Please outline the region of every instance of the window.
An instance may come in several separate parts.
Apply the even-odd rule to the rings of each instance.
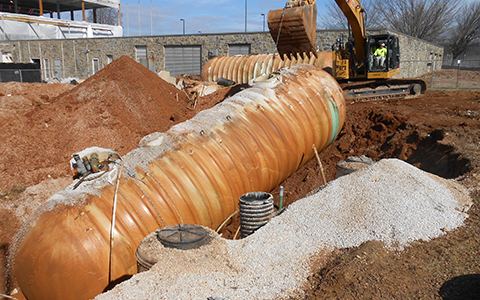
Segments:
[[[107,64],[110,64],[113,60],[113,55],[107,55]]]
[[[92,69],[93,73],[91,74],[94,74],[99,71],[99,62],[98,58],[93,58],[92,61]]]
[[[49,59],[48,58],[44,58],[43,61],[43,68],[42,66],[44,78],[45,79],[51,78],[51,71],[49,63]]]
[[[230,44],[229,47],[229,51],[228,49],[229,56],[242,55],[249,55],[251,52],[251,45],[249,44]]]

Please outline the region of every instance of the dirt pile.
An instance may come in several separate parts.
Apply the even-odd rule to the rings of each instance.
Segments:
[[[0,138],[4,143],[1,149],[0,168],[3,174],[0,183],[0,190],[8,190],[17,185],[25,186],[38,183],[49,176],[56,178],[70,173],[67,162],[71,154],[91,146],[110,148],[120,153],[124,154],[137,147],[139,139],[152,132],[165,131],[173,125],[191,118],[201,109],[205,109],[204,102],[195,109],[189,107],[190,100],[184,93],[164,81],[155,74],[126,56],[122,56],[73,89],[54,98],[45,97],[45,101],[25,114],[12,116],[3,123]],[[207,106],[212,106],[220,100],[209,97]]]
[[[15,114],[23,114],[28,112],[35,108],[35,107],[43,105],[51,99],[56,97],[60,94],[65,92],[73,88],[74,85],[57,83],[53,84],[33,83],[8,82],[6,83],[0,83],[0,124],[5,124],[6,121]]]
[[[0,137],[3,141],[2,156],[0,167],[4,171],[0,189],[8,190],[15,185],[30,185],[39,182],[49,175],[55,178],[69,173],[67,161],[72,153],[94,145],[113,149],[123,154],[136,147],[139,139],[150,132],[167,129],[176,119],[183,121],[189,100],[171,85],[164,82],[153,73],[144,71],[144,67],[127,57],[121,57],[75,88],[48,101],[22,116],[18,116],[8,124],[4,124]]]

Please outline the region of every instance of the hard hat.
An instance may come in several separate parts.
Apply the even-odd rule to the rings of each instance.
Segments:
[[[385,43],[382,43],[381,46],[385,46]]]

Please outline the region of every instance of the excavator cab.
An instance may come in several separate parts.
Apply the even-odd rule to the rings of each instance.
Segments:
[[[395,75],[399,74],[400,56],[398,36],[391,34],[383,34],[379,35],[367,36],[366,45],[368,76],[368,78],[390,78]],[[386,49],[386,55],[382,57],[381,53],[383,48]]]
[[[355,49],[353,36],[349,36],[345,43],[343,37],[338,39],[336,43],[332,46],[333,55],[334,59],[333,64],[333,75],[336,79],[341,80],[370,79],[382,79],[391,78],[396,75],[400,74],[399,66],[400,64],[400,58],[399,41],[397,36],[393,34],[383,34],[379,35],[371,35],[365,36],[362,50],[363,56],[360,56],[361,59],[357,59],[357,50]]]
[[[285,55],[290,59],[295,58],[299,55],[310,57],[316,54],[316,26],[317,8],[314,0],[308,0],[306,1],[289,1],[283,9],[271,10],[268,14],[268,25],[272,38],[275,43],[281,58],[284,59]]]

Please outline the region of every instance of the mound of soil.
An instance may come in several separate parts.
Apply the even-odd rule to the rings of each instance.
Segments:
[[[127,153],[138,146],[138,141],[149,133],[168,130],[171,126],[192,117],[200,110],[214,105],[219,99],[208,99],[195,109],[190,107],[190,99],[182,92],[127,56],[122,56],[78,86],[55,97],[44,97],[44,101],[26,113],[12,115],[2,123],[0,134],[2,142],[0,164],[2,175],[0,190],[8,190],[17,185],[26,186],[38,183],[49,176],[55,178],[69,174],[68,163],[71,154],[92,146],[109,148],[122,154]]]

